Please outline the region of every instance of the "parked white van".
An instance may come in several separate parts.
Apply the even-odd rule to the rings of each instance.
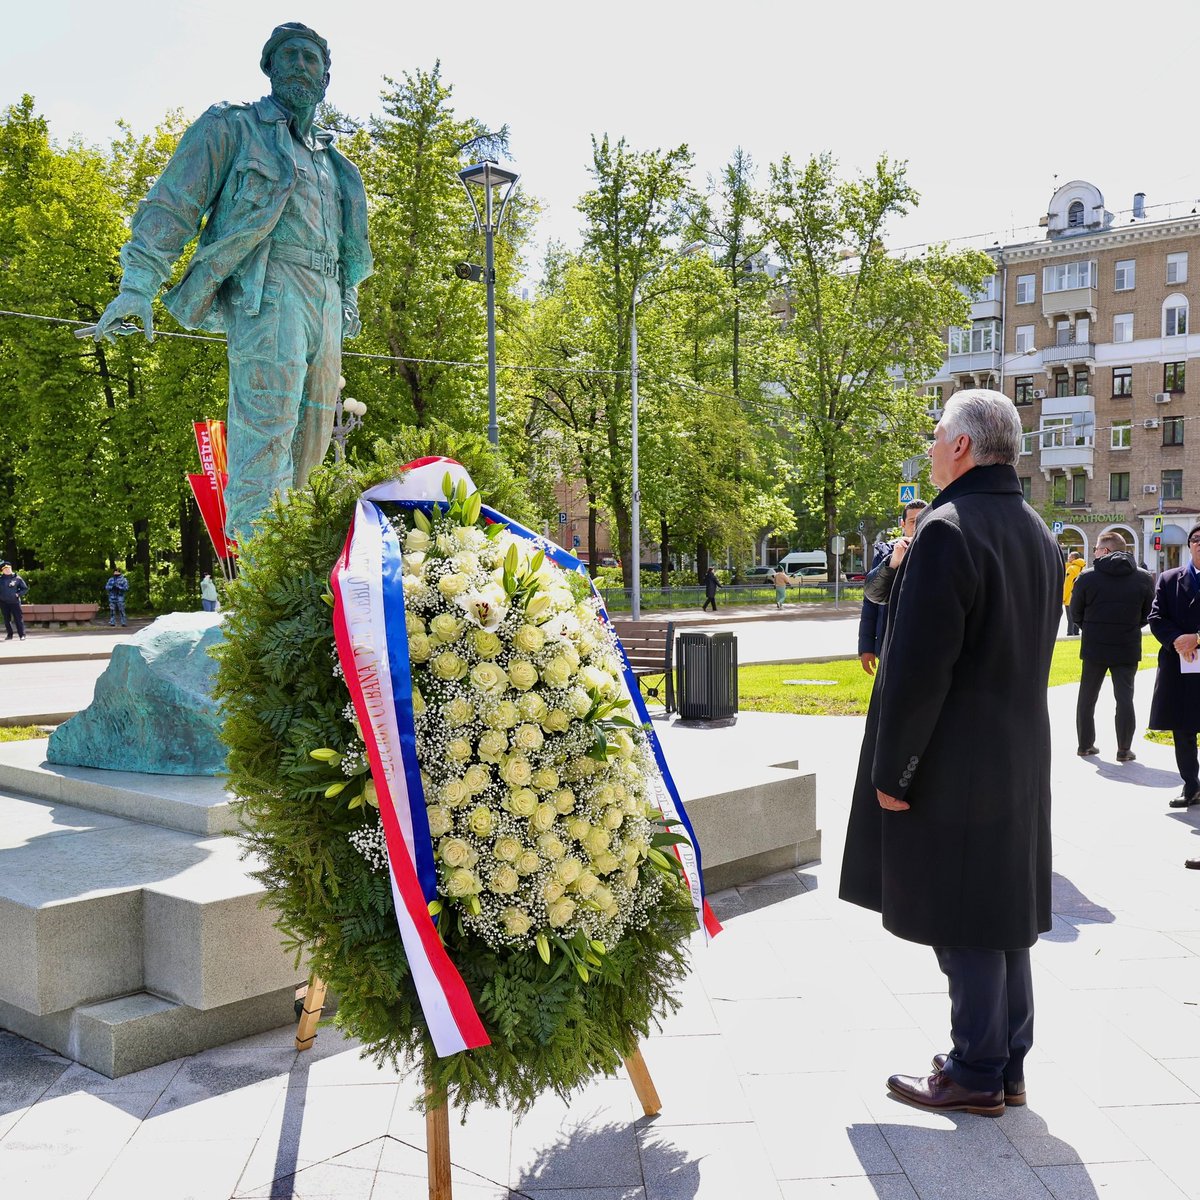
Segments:
[[[822,550],[813,551],[792,551],[781,559],[778,565],[787,573],[800,580],[807,580],[813,582],[825,582],[828,578],[828,560],[826,552]]]

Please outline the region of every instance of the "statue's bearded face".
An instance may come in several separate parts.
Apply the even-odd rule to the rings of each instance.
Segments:
[[[291,38],[281,44],[270,57],[270,73],[272,94],[289,108],[310,108],[322,101],[326,93],[327,77],[325,62],[320,49],[315,43],[303,38]]]

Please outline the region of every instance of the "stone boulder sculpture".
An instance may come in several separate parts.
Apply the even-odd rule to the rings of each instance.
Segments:
[[[222,640],[221,613],[189,612],[164,615],[136,635],[129,644],[115,646],[108,668],[97,681],[93,702],[54,731],[49,740],[47,760],[56,764],[165,775],[217,775],[223,773],[226,753],[219,736],[220,715],[210,691],[217,664],[208,651]]]

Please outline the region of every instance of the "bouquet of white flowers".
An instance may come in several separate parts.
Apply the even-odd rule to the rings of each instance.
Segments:
[[[547,962],[552,944],[563,949],[585,981],[591,963],[656,901],[675,867],[657,847],[671,840],[646,796],[653,769],[641,727],[629,717],[619,648],[585,579],[554,564],[541,546],[512,534],[503,523],[484,524],[478,494],[468,498],[463,481],[455,488],[446,476],[447,505],[406,510],[391,519],[403,550],[402,582],[416,748],[428,827],[436,861],[438,901],[491,946],[535,946]],[[387,870],[384,827],[377,816],[351,835],[352,842],[377,869]],[[379,804],[375,789],[365,777],[366,753],[355,743],[338,763],[365,784],[350,804]],[[314,756],[332,762],[335,752],[318,748]]]

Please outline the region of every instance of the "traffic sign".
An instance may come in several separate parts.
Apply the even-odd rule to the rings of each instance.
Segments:
[[[1064,527],[1064,523],[1061,521],[1054,521],[1052,524],[1052,531],[1055,536],[1062,534]]]
[[[901,483],[899,486],[899,503],[902,505],[909,503],[919,498],[919,484],[915,483]]]
[[[1163,533],[1163,518],[1160,514],[1154,517],[1153,526],[1153,533]]]
[[[558,522],[559,526],[567,524],[568,518],[568,513],[564,511],[558,511]]]
[[[842,555],[845,551],[846,545],[844,536],[840,535],[835,535],[831,540],[831,549],[834,555]]]

